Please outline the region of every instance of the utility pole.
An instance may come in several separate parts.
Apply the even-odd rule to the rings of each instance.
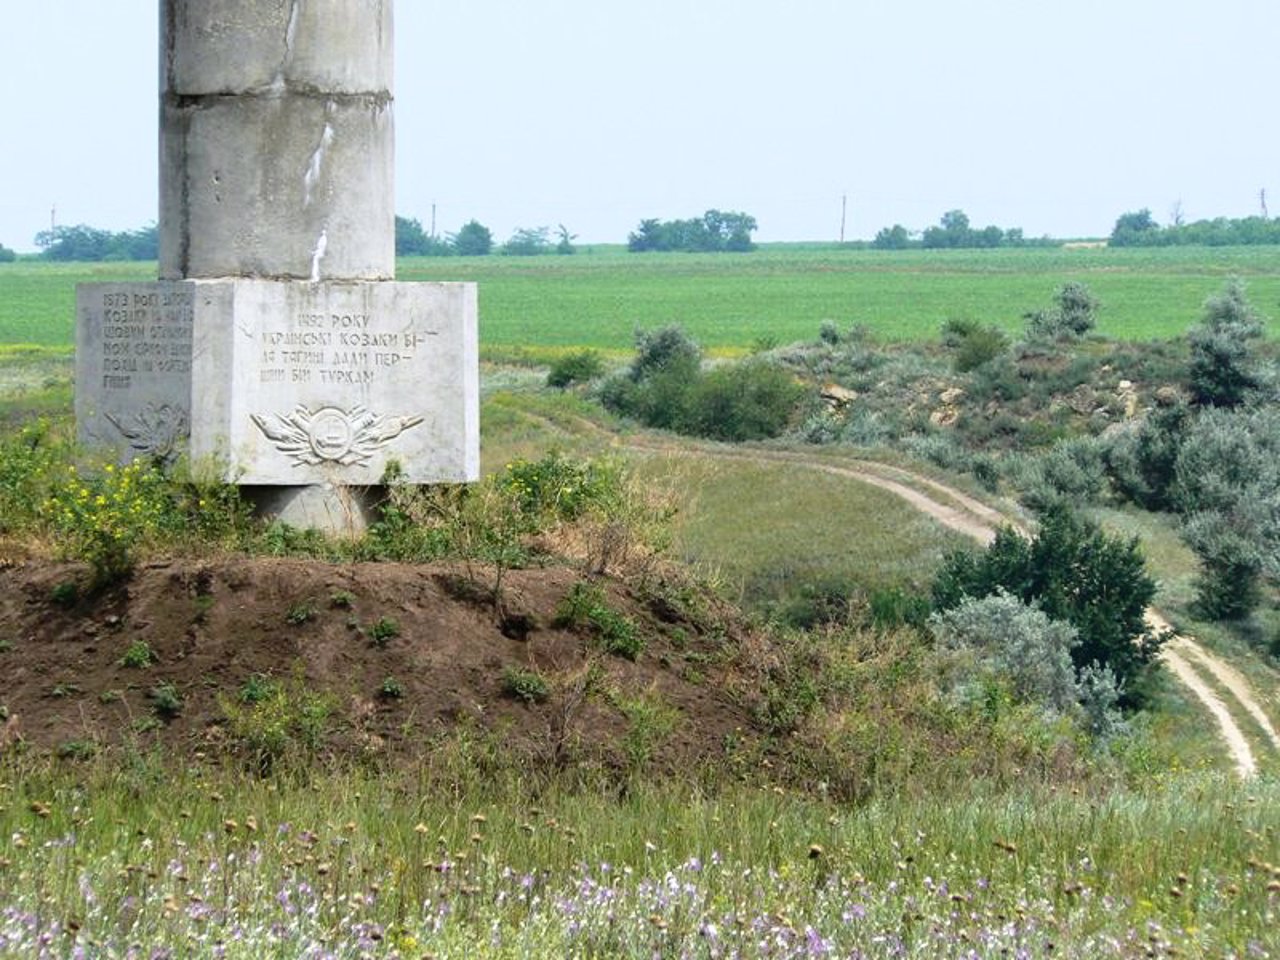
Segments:
[[[842,194],[842,206],[839,241],[842,245],[845,241],[845,235],[847,208],[847,194]]]
[[[51,207],[50,218],[50,231],[51,233],[56,230],[56,210],[57,212],[56,203]]]
[[[1269,215],[1266,198],[1266,191],[1265,187],[1260,190],[1259,196],[1261,212],[1262,219],[1268,219]]]
[[[431,224],[430,235],[433,240],[436,236],[436,203],[433,201],[431,209]]]

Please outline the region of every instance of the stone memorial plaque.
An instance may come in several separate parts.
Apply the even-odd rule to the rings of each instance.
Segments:
[[[252,280],[192,281],[196,292],[192,458],[225,464],[227,479],[246,485],[377,485],[392,462],[399,466],[401,479],[410,483],[461,482],[479,478],[478,364],[475,285],[466,283],[298,283]]]
[[[143,456],[169,460],[183,448],[189,431],[192,377],[193,286],[186,282],[80,284],[77,288],[76,390],[75,405],[80,442],[114,452],[121,463]]]

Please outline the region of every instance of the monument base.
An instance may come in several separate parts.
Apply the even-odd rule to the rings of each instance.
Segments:
[[[255,501],[290,524],[339,532],[362,530],[369,514],[359,491],[378,486],[391,476],[406,484],[468,482],[479,477],[479,409],[476,287],[470,283],[322,282],[227,279],[81,285],[77,290],[77,422],[81,442],[112,451],[122,463],[139,456],[168,460],[185,452],[196,470],[253,489]]]
[[[313,529],[332,536],[354,538],[362,535],[377,518],[377,508],[384,496],[384,488],[340,486],[324,484],[300,487],[241,486],[242,495],[252,504],[258,514],[300,529]]]

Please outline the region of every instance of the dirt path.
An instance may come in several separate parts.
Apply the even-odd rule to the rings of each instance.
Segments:
[[[639,435],[619,439],[619,445],[641,452],[681,455],[692,454],[760,463],[783,462],[867,483],[893,493],[945,526],[987,544],[1001,525],[1011,525],[1025,533],[1026,526],[962,492],[932,479],[900,468],[868,462],[836,462],[829,458],[798,453],[690,442],[674,442],[653,436]],[[1220,735],[1241,778],[1250,778],[1257,773],[1257,762],[1247,739],[1225,702],[1203,678],[1195,664],[1206,670],[1254,720],[1279,752],[1280,736],[1257,700],[1246,677],[1188,636],[1175,635],[1164,645],[1160,657],[1173,675],[1202,705],[1218,725]],[[1148,622],[1158,630],[1173,632],[1167,620],[1154,609],[1147,611]]]

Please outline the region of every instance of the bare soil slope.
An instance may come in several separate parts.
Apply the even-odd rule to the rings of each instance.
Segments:
[[[658,590],[639,592],[615,580],[598,580],[608,606],[634,623],[646,642],[635,662],[602,652],[588,629],[553,627],[556,609],[581,578],[572,568],[556,567],[509,572],[499,617],[486,585],[460,568],[379,563],[335,565],[311,561],[233,557],[206,562],[178,560],[147,565],[126,582],[100,595],[60,606],[57,589],[83,571],[64,565],[32,560],[0,569],[0,667],[4,672],[5,740],[20,737],[37,749],[69,750],[68,745],[158,741],[172,751],[235,750],[238,745],[228,729],[226,706],[255,675],[327,694],[334,706],[326,752],[412,757],[429,749],[433,736],[467,724],[478,733],[497,732],[517,755],[552,763],[587,762],[617,767],[626,763],[627,700],[645,696],[679,712],[673,731],[652,741],[655,762],[677,768],[718,759],[730,734],[750,727],[746,709],[731,698],[718,667],[731,624],[686,616]],[[535,671],[550,683],[547,701],[529,704],[508,692],[503,677],[508,667]],[[166,719],[157,712],[153,690],[170,683],[181,699],[180,711]],[[156,662],[142,669],[120,661],[137,640],[154,652]]]

